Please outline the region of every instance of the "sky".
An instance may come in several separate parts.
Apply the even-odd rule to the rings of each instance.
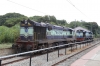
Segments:
[[[0,0],[1,1],[0,4],[0,15],[3,15],[7,13],[13,13],[13,12],[22,14],[29,17],[37,15],[40,16],[48,15],[55,16],[58,20],[62,19],[61,20],[63,19],[67,21],[69,24],[69,22],[77,20],[80,21],[82,20],[88,22],[97,22],[97,23],[100,27],[100,0]]]

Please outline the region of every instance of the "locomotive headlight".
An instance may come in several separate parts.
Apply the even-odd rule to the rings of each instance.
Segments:
[[[25,37],[28,37],[28,33],[25,33]]]

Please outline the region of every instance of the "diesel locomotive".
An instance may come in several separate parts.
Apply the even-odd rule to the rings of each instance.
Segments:
[[[90,38],[85,36],[89,35],[87,34],[91,35],[90,34],[92,35],[93,34],[88,32],[88,34],[85,33],[88,31],[82,30],[84,29],[79,30],[66,27],[59,26],[55,25],[52,25],[48,23],[45,23],[41,22],[41,23],[33,21],[28,19],[29,20],[25,20],[21,21],[20,26],[20,35],[18,39],[16,41],[14,45],[13,43],[13,47],[16,49],[18,50],[16,51],[24,51],[22,50],[27,51],[32,50],[45,48],[54,46],[58,46],[59,45],[68,43],[78,41],[82,41],[86,39],[84,38]]]
[[[93,33],[90,31],[84,28],[80,27],[77,27],[73,30],[75,30],[76,37],[76,41],[81,42],[79,41],[89,40],[93,40]]]

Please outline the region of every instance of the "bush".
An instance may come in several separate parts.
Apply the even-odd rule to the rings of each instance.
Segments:
[[[19,35],[19,27],[20,29],[19,25],[16,25],[14,26],[10,28],[9,28],[5,26],[0,26],[0,43],[6,43],[10,42],[10,43],[15,41]]]

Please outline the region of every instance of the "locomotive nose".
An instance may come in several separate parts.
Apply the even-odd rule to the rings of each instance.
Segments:
[[[25,27],[21,27],[20,31],[20,35],[21,41],[32,41],[33,39],[33,28],[32,27],[28,27],[24,26]]]

